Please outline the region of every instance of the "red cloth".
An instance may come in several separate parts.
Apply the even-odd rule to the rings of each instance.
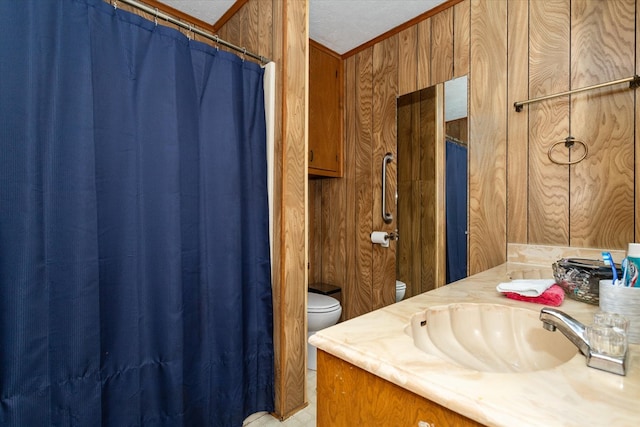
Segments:
[[[511,292],[507,292],[503,293],[506,297],[516,300],[528,302],[550,306],[560,306],[564,299],[565,294],[563,289],[558,285],[554,284],[544,292],[540,295],[536,297],[529,297],[525,296],[515,293]]]

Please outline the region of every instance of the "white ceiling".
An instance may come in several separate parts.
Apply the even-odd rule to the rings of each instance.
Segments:
[[[445,2],[447,0],[309,0],[309,32],[310,38],[339,54],[343,54],[355,48]],[[162,0],[163,3],[208,23],[215,24],[237,0]]]

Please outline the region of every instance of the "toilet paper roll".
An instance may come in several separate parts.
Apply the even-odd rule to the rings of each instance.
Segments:
[[[379,244],[384,247],[389,247],[389,244],[388,233],[383,231],[373,231],[371,234],[371,239],[372,243]]]

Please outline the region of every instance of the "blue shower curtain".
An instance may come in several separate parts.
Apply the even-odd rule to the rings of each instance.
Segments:
[[[446,203],[447,263],[447,283],[459,280],[467,276],[467,196],[468,192],[467,181],[467,147],[450,140],[446,140]]]
[[[25,0],[0,2],[0,426],[240,426],[246,416],[257,411],[273,411],[273,342],[266,177],[265,126],[261,67],[188,38],[174,30],[160,26],[98,0]]]

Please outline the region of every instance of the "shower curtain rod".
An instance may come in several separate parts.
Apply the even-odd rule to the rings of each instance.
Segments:
[[[213,35],[196,28],[194,25],[186,23],[175,18],[160,11],[156,8],[152,8],[144,4],[134,0],[112,0],[113,8],[117,8],[118,2],[121,2],[150,14],[156,18],[156,24],[158,18],[159,18],[179,26],[189,31],[204,37],[212,41],[217,44],[221,45],[241,53],[245,56],[248,56],[257,60],[263,65],[269,62],[271,60],[260,55],[247,51],[247,49],[243,47],[239,47],[231,43],[221,39],[217,35]]]

